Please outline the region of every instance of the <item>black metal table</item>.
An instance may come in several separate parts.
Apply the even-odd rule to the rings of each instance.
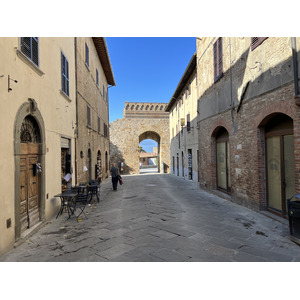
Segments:
[[[63,213],[63,212],[66,207],[69,216],[68,219],[71,217],[74,212],[70,208],[70,204],[75,201],[78,194],[77,192],[70,191],[63,193],[61,193],[53,196],[56,197],[60,197],[61,201],[61,206],[59,211],[56,217],[56,218]]]

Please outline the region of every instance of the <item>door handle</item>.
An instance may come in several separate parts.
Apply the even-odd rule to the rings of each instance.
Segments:
[[[21,185],[21,189],[22,188],[26,186]]]

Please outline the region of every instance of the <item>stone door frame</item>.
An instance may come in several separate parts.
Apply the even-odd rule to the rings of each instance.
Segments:
[[[46,151],[45,142],[45,128],[43,119],[41,113],[37,107],[37,104],[34,99],[30,98],[27,100],[29,101],[22,104],[17,112],[14,127],[14,144],[15,178],[15,197],[14,201],[15,209],[15,239],[16,241],[20,238],[21,234],[20,211],[20,166],[21,146],[21,142],[20,135],[22,123],[26,116],[30,116],[34,118],[38,124],[40,133],[39,154],[39,159],[41,163],[42,167],[42,172],[40,175],[40,192],[38,200],[40,204],[40,208],[39,212],[40,216],[40,221],[43,221],[45,217],[45,155]]]

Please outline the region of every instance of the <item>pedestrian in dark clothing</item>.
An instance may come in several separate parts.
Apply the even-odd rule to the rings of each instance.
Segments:
[[[113,190],[117,190],[118,180],[118,176],[120,175],[119,173],[119,169],[114,165],[116,164],[112,164],[112,166],[110,170],[111,175],[112,179],[112,182]]]

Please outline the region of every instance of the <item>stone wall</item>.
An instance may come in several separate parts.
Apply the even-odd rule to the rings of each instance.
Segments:
[[[113,163],[124,162],[124,173],[129,174],[139,174],[139,143],[143,140],[148,138],[154,140],[158,143],[159,170],[161,173],[166,172],[168,173],[170,169],[170,160],[169,125],[168,113],[163,112],[167,103],[153,103],[154,110],[146,110],[147,104],[151,109],[152,103],[139,103],[125,102],[124,117],[123,119],[118,119],[110,124],[110,162]],[[140,117],[134,116],[132,112],[129,116],[126,112],[126,107]],[[158,105],[159,109],[159,114],[156,113],[154,105]]]

